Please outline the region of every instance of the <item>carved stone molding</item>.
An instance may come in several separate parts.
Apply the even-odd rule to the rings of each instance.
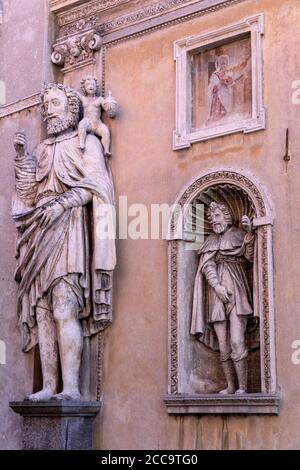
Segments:
[[[188,4],[200,3],[198,0],[159,0],[161,1],[143,7],[139,9],[134,11],[112,19],[112,20],[103,24],[102,25],[99,21],[99,25],[103,34],[140,22],[153,17],[159,16],[169,11],[172,11]],[[100,21],[99,12],[99,6],[91,4],[90,11],[95,13]],[[60,26],[64,26],[66,24],[66,16],[62,14],[60,18],[62,21]],[[63,34],[67,34],[71,26],[69,25],[62,29]],[[70,19],[70,15],[67,18]],[[120,4],[120,0],[118,3]],[[59,18],[58,21],[59,24]]]
[[[199,191],[200,188],[205,189],[206,187],[218,182],[227,183],[234,183],[243,188],[247,193],[253,195],[254,199],[255,198],[253,202],[258,212],[258,217],[264,217],[266,214],[266,206],[264,202],[263,197],[261,193],[256,186],[249,178],[242,174],[237,171],[229,170],[223,171],[213,171],[206,175],[201,177],[192,183],[183,193],[180,198],[178,202],[181,206],[182,205],[186,204],[192,200]],[[270,213],[267,214],[270,216]]]
[[[216,11],[222,8],[239,3],[246,0],[161,0],[152,4],[119,16],[114,16],[108,21],[104,22],[102,17],[103,11],[120,5],[129,1],[127,0],[108,0],[103,2],[92,1],[80,6],[57,14],[57,21],[59,28],[59,37],[63,38],[72,34],[76,34],[88,29],[90,20],[94,22],[96,28],[102,36],[107,36],[106,42],[110,42],[115,39],[119,40],[147,32],[197,16]]]
[[[65,6],[70,6],[74,5],[74,8],[70,9],[70,8],[66,11],[58,13],[57,17],[58,25],[61,27],[69,23],[80,20],[86,16],[91,15],[102,12],[106,10],[115,8],[119,6],[130,2],[132,0],[102,0],[100,3],[99,0],[85,1],[80,2],[84,4],[77,6],[80,1],[68,0],[52,0],[53,5],[50,10],[54,11],[61,10]]]
[[[95,61],[94,52],[101,47],[86,47],[87,41],[83,38],[95,35],[103,39],[103,44],[113,45],[125,40],[143,35],[164,27],[182,22],[192,18],[216,11],[223,8],[246,0],[162,0],[129,13],[116,17],[104,22],[102,15],[104,9],[113,9],[122,3],[127,3],[127,0],[112,0],[102,3],[92,1],[71,9],[58,13],[56,17],[59,28],[58,38],[53,47],[52,62],[59,66],[65,65],[61,72],[67,72]]]
[[[81,3],[85,3],[89,0],[49,0],[49,5],[50,11],[59,11],[65,9],[69,7],[70,8],[78,5]]]
[[[35,93],[37,94],[34,94],[24,98],[0,107],[0,119],[11,115],[31,108],[40,105],[40,93]]]
[[[215,395],[217,396],[208,395],[199,397],[195,396],[188,396],[182,395],[178,396],[170,395],[165,397],[164,400],[169,414],[216,414],[216,408],[218,414],[272,414],[279,415],[280,399],[280,395],[278,394],[271,395],[265,394],[244,394],[246,395],[231,397],[233,396]]]
[[[238,170],[230,169],[212,171],[201,175],[182,191],[177,200],[174,207],[185,208],[204,192],[219,185],[231,185],[246,194],[254,211],[254,224],[257,228],[259,269],[258,286],[260,294],[260,367],[261,373],[260,384],[260,393],[255,393],[237,399],[220,397],[220,395],[195,395],[187,393],[186,384],[186,374],[182,369],[186,363],[185,357],[191,357],[191,348],[185,352],[184,344],[187,337],[186,324],[189,307],[186,303],[186,291],[185,274],[181,270],[184,257],[189,256],[187,263],[189,267],[188,271],[193,270],[191,252],[184,249],[184,241],[172,220],[170,225],[169,248],[169,365],[168,396],[164,399],[169,413],[198,413],[202,414],[221,413],[266,413],[277,414],[279,409],[279,396],[277,392],[275,357],[275,326],[273,296],[272,228],[273,218],[271,205],[265,192],[253,176],[242,170]]]
[[[56,65],[60,66],[64,66],[63,72],[69,71],[71,69],[77,68],[86,64],[95,62],[94,53],[101,48],[102,43],[102,39],[96,30],[92,30],[87,33],[79,34],[57,43],[53,47],[53,51],[51,57],[52,62]]]
[[[172,241],[170,247],[170,254],[169,258],[170,260],[169,269],[171,274],[170,278],[169,291],[169,300],[171,312],[170,319],[169,329],[170,333],[170,359],[169,363],[170,377],[170,391],[172,395],[178,393],[178,358],[177,335],[178,331],[177,318],[177,278],[178,274],[177,269],[177,245],[176,241]]]
[[[90,0],[49,0],[49,5],[50,11],[56,12],[67,9],[68,8],[72,8],[86,3]]]
[[[97,26],[97,18],[94,14],[85,18],[81,18],[78,22],[70,24],[65,27],[63,36],[69,36],[71,35],[80,33],[82,31],[86,31]]]

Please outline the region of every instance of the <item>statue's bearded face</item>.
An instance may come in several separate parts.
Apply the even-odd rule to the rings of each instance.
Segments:
[[[227,228],[228,227],[228,223],[226,222],[224,213],[218,208],[211,212],[211,219],[212,227],[214,232],[220,234],[224,232]]]
[[[50,136],[59,134],[64,131],[68,129],[74,128],[76,124],[76,120],[73,113],[70,112],[69,107],[68,99],[64,91],[57,89],[50,89],[44,93],[43,101],[45,112],[45,116],[47,123],[47,132]]]

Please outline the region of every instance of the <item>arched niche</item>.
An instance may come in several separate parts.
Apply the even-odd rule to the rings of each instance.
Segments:
[[[227,169],[212,171],[201,175],[182,191],[175,203],[171,219],[168,239],[169,247],[169,365],[168,394],[165,398],[168,413],[260,413],[277,414],[279,410],[279,399],[276,378],[275,328],[273,293],[273,270],[272,247],[273,212],[270,200],[256,178],[242,170]],[[201,344],[190,332],[194,281],[199,259],[198,250],[197,230],[192,230],[192,226],[199,224],[203,227],[204,239],[211,232],[206,216],[207,206],[213,201],[226,204],[229,208],[235,225],[239,225],[242,216],[247,214],[253,222],[256,234],[256,263],[250,275],[259,314],[258,322],[254,328],[257,341],[253,341],[248,358],[249,372],[248,393],[244,395],[222,395],[218,394],[224,380],[218,353]],[[202,212],[195,209],[200,206]]]

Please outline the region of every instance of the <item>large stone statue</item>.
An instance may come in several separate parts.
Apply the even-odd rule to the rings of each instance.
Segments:
[[[254,317],[253,298],[246,270],[247,263],[252,263],[254,259],[255,235],[252,230],[251,222],[247,216],[243,216],[241,222],[244,230],[233,225],[229,209],[225,205],[212,202],[208,210],[208,219],[212,226],[214,233],[208,236],[200,250],[200,257],[198,269],[195,280],[191,332],[202,342],[213,349],[219,349],[224,373],[227,383],[227,387],[219,393],[226,394],[242,394],[247,392],[247,362],[248,350],[246,341],[247,325],[248,319]],[[218,346],[214,346],[214,338],[216,334]],[[236,390],[235,381],[236,375],[238,380],[238,389]]]
[[[15,163],[16,181],[16,192],[13,204],[13,216],[18,227],[16,280],[19,284],[17,304],[19,322],[22,329],[23,351],[27,352],[38,342],[41,360],[43,383],[42,390],[29,396],[29,400],[68,399],[81,399],[79,377],[84,338],[100,331],[111,323],[112,272],[115,266],[115,243],[113,238],[102,237],[97,228],[103,214],[103,206],[111,207],[114,203],[114,192],[111,174],[100,140],[94,135],[87,134],[84,152],[79,147],[78,128],[80,99],[76,91],[60,84],[46,84],[41,96],[43,117],[47,122],[48,138],[41,143],[32,154],[27,151],[26,136],[22,133],[15,134],[14,143],[17,154]],[[59,359],[61,364],[63,391],[57,395]]]

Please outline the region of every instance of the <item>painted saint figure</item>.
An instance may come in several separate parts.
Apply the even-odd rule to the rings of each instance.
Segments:
[[[105,328],[111,321],[112,273],[115,266],[115,243],[113,239],[102,239],[97,231],[97,225],[101,217],[103,207],[114,205],[114,190],[110,170],[106,163],[100,141],[93,135],[87,135],[84,152],[79,149],[78,125],[80,101],[76,91],[60,84],[46,84],[41,96],[42,104],[42,113],[47,123],[48,138],[40,143],[33,154],[27,152],[27,140],[25,134],[17,133],[13,139],[17,155],[15,162],[16,192],[13,204],[13,216],[18,227],[16,280],[19,284],[17,303],[18,316],[22,333],[23,351],[27,352],[38,343],[41,361],[43,382],[42,390],[29,396],[30,400],[38,401],[52,399],[81,399],[79,376],[83,346],[83,339]],[[61,365],[63,390],[57,394],[59,361]]]
[[[109,97],[105,99],[100,96],[100,90],[96,77],[88,76],[81,81],[81,88],[83,94],[79,95],[81,99],[83,107],[84,117],[79,123],[78,129],[80,148],[83,149],[85,148],[86,137],[87,133],[92,133],[100,138],[104,149],[104,153],[106,157],[111,156],[110,149],[110,132],[107,126],[101,121],[101,108],[107,112],[108,116],[112,118],[116,116],[117,110],[117,104],[109,91]]]
[[[213,342],[212,331],[216,335],[223,369],[227,385],[220,393],[225,394],[242,394],[247,392],[247,361],[248,351],[246,341],[246,332],[248,319],[254,316],[252,291],[251,291],[245,267],[247,263],[252,263],[254,259],[254,253],[255,237],[250,220],[247,216],[243,216],[241,222],[244,230],[233,225],[230,211],[225,205],[212,202],[208,210],[208,219],[212,226],[214,233],[208,236],[199,252],[200,256],[198,269],[195,280],[191,332],[202,342],[213,349]],[[238,389],[236,390],[235,381],[236,375],[238,380]]]
[[[210,77],[208,87],[208,105],[209,115],[207,123],[208,125],[212,122],[218,121],[230,115],[233,111],[233,96],[234,86],[246,78],[245,74],[239,72],[245,67],[248,61],[246,60],[238,66],[229,69],[229,56],[224,54],[215,59],[215,70]]]

